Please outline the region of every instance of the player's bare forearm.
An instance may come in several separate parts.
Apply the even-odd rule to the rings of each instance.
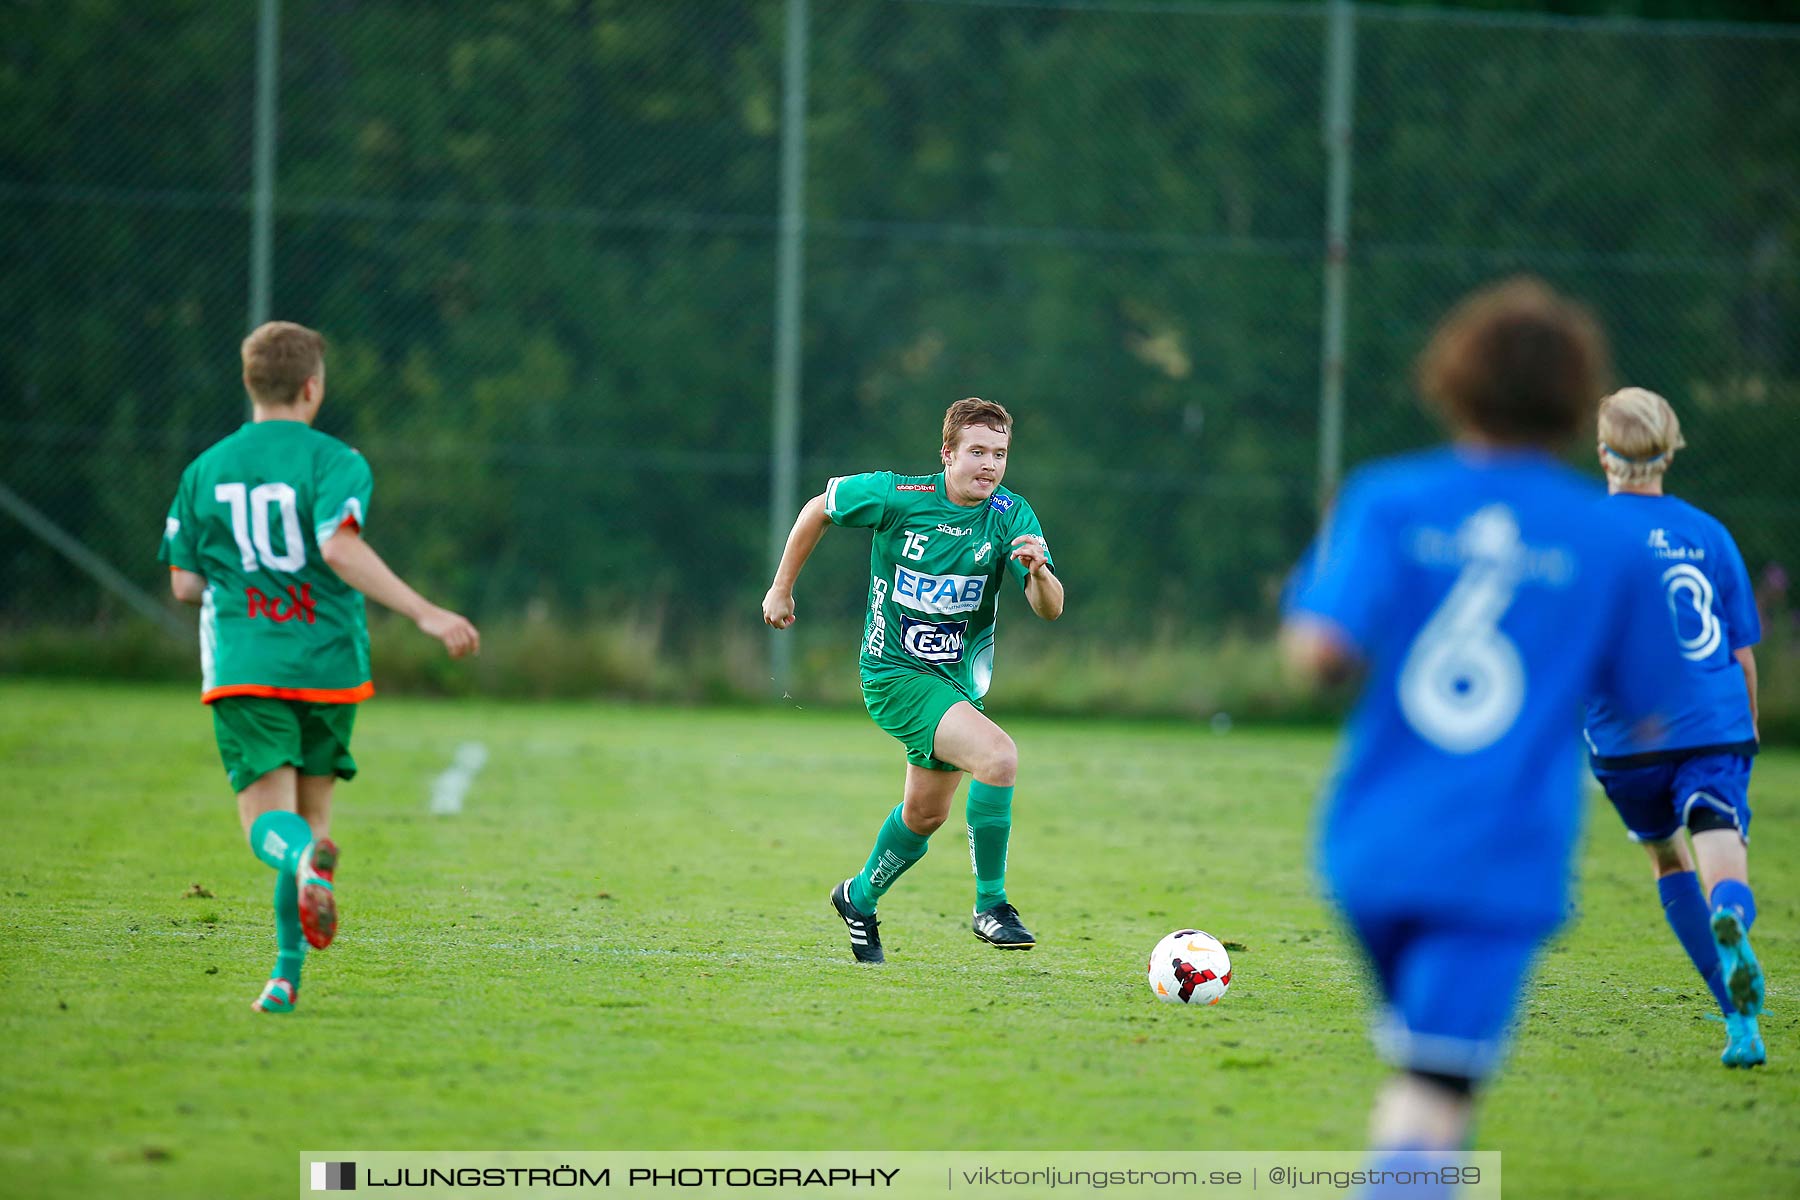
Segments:
[[[1025,595],[1034,613],[1044,620],[1055,621],[1063,614],[1065,601],[1064,586],[1047,564],[1029,574],[1025,587]]]
[[[1302,617],[1283,624],[1280,636],[1280,647],[1284,663],[1290,673],[1309,686],[1317,687],[1334,685],[1345,680],[1353,673],[1357,660],[1334,626],[1322,621]]]
[[[1759,739],[1758,698],[1758,682],[1757,667],[1753,649],[1747,646],[1740,648],[1733,652],[1744,673],[1748,695],[1750,713],[1754,730]]]
[[[1062,613],[1064,605],[1064,589],[1050,565],[1047,544],[1041,534],[1024,533],[1012,538],[1008,557],[1026,570],[1025,595],[1034,613],[1045,620],[1056,620]]]
[[[804,566],[830,523],[826,510],[825,496],[820,494],[807,502],[800,512],[786,542],[781,559],[763,602],[762,611],[765,623],[776,629],[786,629],[795,621],[793,589]]]
[[[368,598],[414,621],[422,631],[444,643],[453,658],[479,652],[479,635],[472,623],[459,615],[429,602],[395,573],[354,528],[342,528],[324,543],[321,552],[327,563],[344,581]]]
[[[170,580],[172,593],[175,599],[183,603],[198,606],[202,604],[206,586],[204,577],[194,572],[178,567],[172,567]]]

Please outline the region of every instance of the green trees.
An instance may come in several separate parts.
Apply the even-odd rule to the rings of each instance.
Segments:
[[[645,604],[696,624],[755,599],[764,582],[782,4],[340,0],[283,6],[275,310],[333,339],[325,426],[363,447],[378,471],[373,523],[401,563],[484,616],[545,604],[574,613]],[[813,4],[808,137],[803,486],[874,466],[929,470],[941,409],[965,393],[1001,399],[1021,417],[1013,479],[1043,514],[1065,572],[1096,593],[1114,577],[1177,623],[1259,620],[1312,525],[1324,184],[1320,129],[1323,15],[1318,8],[1128,11],[850,0]],[[1676,485],[1732,523],[1752,564],[1800,561],[1800,504],[1783,473],[1800,440],[1796,40],[1768,34],[1506,24],[1371,7],[1359,11],[1347,442],[1351,462],[1432,437],[1409,395],[1407,364],[1436,314],[1467,286],[1512,270],[1536,270],[1592,302],[1614,331],[1621,376],[1670,393],[1691,431]],[[179,465],[242,418],[234,348],[243,328],[254,29],[250,5],[16,6],[0,70],[0,233],[4,479],[148,585],[156,531]],[[94,604],[48,552],[0,525],[0,615],[85,619]],[[814,609],[851,619],[858,590],[847,558]],[[1098,604],[1083,628],[1108,632],[1128,611]]]

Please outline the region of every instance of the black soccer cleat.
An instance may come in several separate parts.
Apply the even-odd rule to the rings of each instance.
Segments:
[[[991,908],[975,912],[973,919],[973,931],[978,938],[1001,949],[1012,950],[1029,950],[1035,946],[1035,937],[1023,924],[1017,910],[1009,903],[1002,903]]]
[[[878,920],[874,914],[864,914],[854,906],[849,897],[849,886],[852,880],[848,879],[832,889],[829,899],[832,906],[848,928],[853,954],[859,963],[882,964],[885,960],[878,930]]]

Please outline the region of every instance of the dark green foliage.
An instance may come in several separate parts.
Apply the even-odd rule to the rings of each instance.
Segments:
[[[682,636],[753,618],[769,564],[768,453],[780,106],[781,3],[373,1],[283,5],[275,310],[326,330],[333,344],[324,426],[361,446],[377,469],[370,538],[426,588],[482,618],[654,610]],[[1129,626],[1189,637],[1231,625],[1267,629],[1281,580],[1314,525],[1325,162],[1320,134],[1323,7],[1155,9],[849,0],[814,4],[809,69],[802,496],[850,470],[931,468],[942,408],[965,393],[1001,399],[1020,417],[1011,479],[1038,508],[1072,592],[1065,635],[1095,649]],[[1800,445],[1800,176],[1800,40],[1770,31],[1502,20],[1402,7],[1359,10],[1346,439],[1351,463],[1436,437],[1410,397],[1409,362],[1439,312],[1468,287],[1513,270],[1535,270],[1595,305],[1614,333],[1621,378],[1668,392],[1690,431],[1671,486],[1727,520],[1753,568],[1800,564],[1800,504],[1786,472]],[[0,65],[0,328],[0,426],[6,483],[151,588],[159,521],[183,461],[242,417],[234,346],[244,327],[254,60],[253,5],[13,5]],[[0,615],[81,623],[108,612],[91,587],[10,521],[0,524]],[[832,546],[802,584],[806,611],[854,638],[861,551]]]

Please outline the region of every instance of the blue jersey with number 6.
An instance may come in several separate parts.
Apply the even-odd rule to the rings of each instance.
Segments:
[[[1290,618],[1322,620],[1367,663],[1365,690],[1349,723],[1326,807],[1320,852],[1328,886],[1341,903],[1359,912],[1426,915],[1450,910],[1466,920],[1546,930],[1560,923],[1581,811],[1581,713],[1589,696],[1657,697],[1678,665],[1661,594],[1643,585],[1649,570],[1594,484],[1540,452],[1442,449],[1374,463],[1352,475],[1289,603]]]
[[[1745,676],[1734,652],[1759,642],[1761,633],[1752,585],[1737,545],[1722,524],[1705,512],[1675,497],[1620,494],[1605,502],[1627,526],[1623,535],[1653,566],[1655,576],[1644,583],[1662,603],[1684,665],[1665,695],[1656,698],[1667,723],[1662,739],[1666,754],[1687,749],[1750,754],[1756,747]],[[1611,697],[1600,696],[1589,707],[1587,736],[1597,764],[1620,759],[1630,760],[1656,748],[1645,745],[1628,709],[1622,711]]]

